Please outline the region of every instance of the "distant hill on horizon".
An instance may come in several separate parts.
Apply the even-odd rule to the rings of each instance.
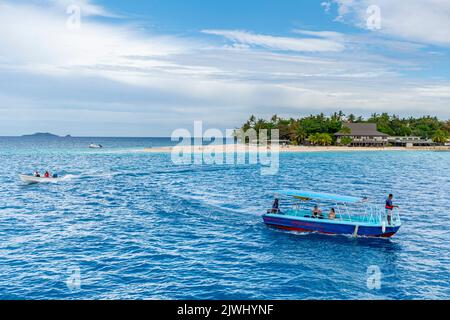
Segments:
[[[22,135],[22,137],[30,137],[47,138],[61,138],[63,137],[50,133],[45,133],[39,132],[37,133],[25,135]],[[64,137],[70,137],[72,136],[68,135]]]

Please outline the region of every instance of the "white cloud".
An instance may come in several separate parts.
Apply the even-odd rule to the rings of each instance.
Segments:
[[[324,9],[327,14],[330,11],[331,7],[331,2],[330,2],[325,1],[321,3],[321,5]]]
[[[343,41],[345,37],[344,34],[338,32],[330,31],[314,31],[308,30],[297,29],[293,30],[294,33],[306,35],[323,38],[333,39],[337,41]]]
[[[334,3],[338,5],[338,15],[337,20],[353,23],[362,28],[366,28],[368,16],[367,12],[367,8],[372,5],[378,6],[381,10],[381,29],[377,32],[410,41],[414,41],[427,44],[446,46],[450,46],[450,1],[446,0],[410,0],[406,1],[402,0],[333,0],[328,2],[329,4]]]
[[[267,35],[256,34],[244,31],[236,30],[203,30],[203,33],[214,35],[222,36],[240,45],[245,44],[243,45],[255,46],[272,49],[272,50],[306,52],[336,52],[344,50],[344,45],[340,42],[333,39],[328,39],[329,34],[321,33],[323,34],[310,32],[309,35],[313,35],[322,38],[305,38],[283,37]],[[306,34],[304,30],[302,34]]]
[[[66,25],[67,13],[54,6],[49,7],[0,2],[0,117],[3,124],[0,128],[0,134],[19,134],[25,131],[53,131],[60,134],[107,135],[169,135],[174,128],[191,125],[193,120],[204,120],[209,125],[221,128],[237,126],[252,113],[265,116],[275,113],[287,116],[296,116],[313,112],[330,112],[341,108],[345,111],[365,113],[386,111],[409,115],[429,113],[447,117],[450,99],[447,89],[450,84],[442,81],[439,89],[433,81],[401,77],[403,68],[418,67],[413,61],[384,57],[369,51],[357,42],[362,41],[334,31],[293,30],[299,37],[278,37],[239,31],[209,30],[208,33],[223,36],[244,48],[218,46],[211,41],[145,34],[124,23],[119,25],[87,18],[82,20],[81,30],[67,30]],[[390,42],[394,48],[403,45]]]
[[[430,86],[421,87],[416,89],[418,93],[422,96],[436,98],[450,98],[450,85],[428,85]],[[450,113],[450,105],[449,107],[449,115]]]
[[[37,7],[22,5],[11,5],[7,3],[0,3],[0,55],[8,64],[18,68],[27,68],[40,72],[45,71],[64,72],[79,67],[108,65],[115,66],[121,66],[133,63],[133,59],[127,59],[128,56],[163,57],[171,54],[178,53],[184,50],[181,41],[174,42],[168,37],[144,36],[126,27],[118,27],[97,23],[84,19],[79,30],[71,30],[66,27],[68,16],[63,12],[51,10],[44,10]],[[140,64],[151,64],[152,60]]]

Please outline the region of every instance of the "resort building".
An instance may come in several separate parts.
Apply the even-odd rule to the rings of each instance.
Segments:
[[[377,125],[374,123],[347,123],[343,125],[344,129],[342,131],[335,134],[337,144],[342,144],[341,142],[342,138],[347,137],[351,139],[351,142],[347,145],[351,146],[378,147],[383,147],[388,145],[388,135],[380,132],[377,129]]]
[[[408,147],[421,146],[432,146],[436,144],[430,139],[425,139],[420,137],[414,136],[389,136],[388,141],[391,145],[396,146]]]

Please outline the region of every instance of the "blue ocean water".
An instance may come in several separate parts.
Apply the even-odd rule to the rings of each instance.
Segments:
[[[369,152],[290,154],[280,154],[280,172],[275,176],[261,176],[259,165],[173,165],[169,154],[137,152],[143,147],[173,144],[169,139],[97,138],[48,139],[16,138],[0,138],[0,163],[3,170],[0,177],[0,298],[5,299],[450,299],[450,152]],[[275,230],[264,226],[260,215],[271,205],[272,191],[281,188],[296,188],[368,197],[382,205],[385,195],[392,192],[400,206],[404,225],[393,239],[370,239],[295,233]],[[49,169],[67,177],[62,182],[26,186],[19,181],[17,173],[30,173],[36,169]],[[380,269],[380,288],[366,285],[373,266]],[[106,145],[104,150],[90,150],[85,147],[92,142]]]

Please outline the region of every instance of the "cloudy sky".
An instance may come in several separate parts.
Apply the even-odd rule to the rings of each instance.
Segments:
[[[444,119],[450,118],[450,0],[307,0],[245,0],[150,0],[146,1],[90,0],[0,0],[0,135],[18,135],[40,131],[83,136],[169,136],[174,129],[182,127],[191,128],[194,120],[204,120],[204,127],[233,128],[240,125],[252,113],[262,117],[278,114],[282,116],[300,116],[318,112],[330,113],[337,110],[365,115],[385,111],[403,116],[434,115]]]

